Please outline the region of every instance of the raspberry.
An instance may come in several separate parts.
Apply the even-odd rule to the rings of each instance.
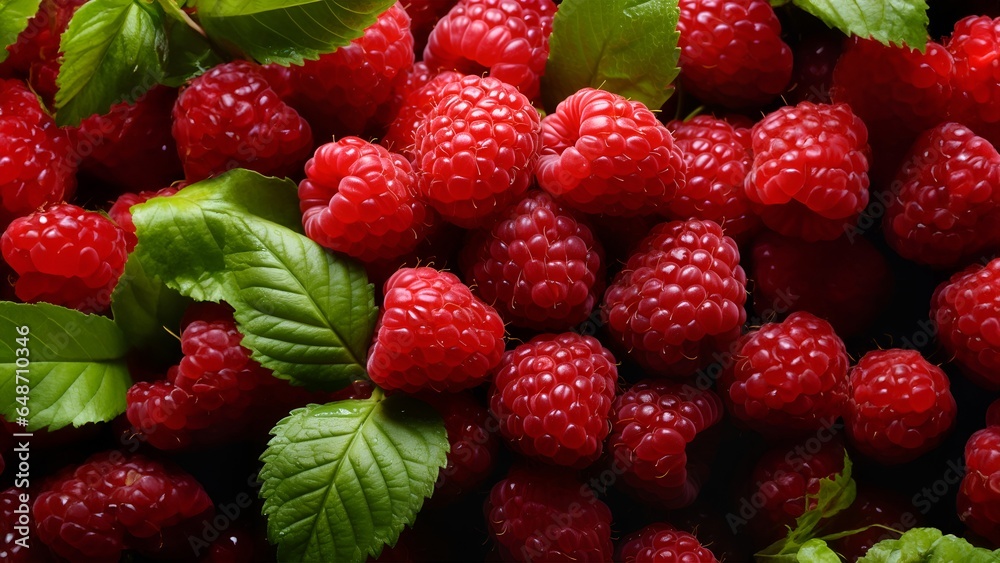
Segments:
[[[1000,496],[996,484],[1000,476],[1000,427],[990,427],[973,433],[966,444],[964,455],[966,467],[966,473],[958,491],[957,506],[959,518],[973,531],[985,537],[994,544],[1000,544]]]
[[[945,123],[926,132],[919,137],[896,177],[893,194],[886,209],[883,224],[887,242],[903,257],[921,263],[939,267],[953,266],[986,251],[1000,247],[1000,153],[986,140],[977,136],[968,128],[957,123]]]
[[[104,452],[93,456],[70,473],[59,478],[37,497],[33,506],[33,513],[38,529],[38,538],[59,555],[73,561],[94,561],[117,560],[124,549],[133,547],[152,554],[170,547],[161,543],[167,538],[173,539],[172,528],[183,527],[212,514],[213,504],[199,483],[188,474],[138,455],[128,456],[119,452]]]
[[[104,311],[110,304],[110,295],[124,270],[127,254],[125,234],[114,222],[99,214],[68,204],[60,204],[16,220],[9,225],[0,240],[3,258],[19,276],[15,288],[18,298],[26,302],[44,301],[90,313]]]
[[[496,79],[467,76],[460,80],[443,85],[436,105],[427,112],[416,132],[415,163],[419,170],[418,183],[420,192],[445,219],[461,227],[469,228],[477,226],[516,199],[528,188],[535,165],[539,143],[540,122],[538,113],[527,98],[512,87]]]
[[[30,506],[27,514],[24,509],[24,501],[30,501],[31,495],[25,490],[11,487],[0,491],[0,560],[9,563],[30,563],[46,560],[39,553],[42,549],[38,544],[34,522],[30,518]],[[27,541],[28,548],[17,541],[23,536],[14,526],[28,526],[29,530]]]
[[[432,502],[459,500],[464,494],[476,491],[490,477],[498,462],[499,450],[499,441],[495,433],[496,429],[489,413],[469,392],[453,394],[425,393],[419,397],[436,408],[444,421],[450,445],[447,464],[439,473]]]
[[[711,220],[720,224],[727,235],[735,238],[752,234],[760,224],[759,218],[750,210],[750,203],[742,189],[752,158],[750,152],[750,130],[742,127],[735,127],[727,122],[710,116],[697,116],[687,121],[673,121],[667,124],[678,148],[683,154],[687,169],[686,184],[678,190],[670,205],[671,214],[682,219],[694,218]]]
[[[260,67],[246,61],[237,61],[217,66],[195,79],[182,91],[173,108],[173,133],[187,180],[192,183],[240,166],[267,175],[282,176],[296,174],[308,157],[313,142],[309,124],[281,100],[265,79]]]
[[[954,91],[951,113],[961,122],[973,128],[979,135],[986,136],[992,143],[1000,143],[1000,70],[996,66],[996,54],[1000,49],[1000,18],[991,19],[987,16],[969,16],[956,23],[952,35],[945,40],[945,46],[954,59],[953,85]]]
[[[403,154],[414,160],[416,147],[415,136],[417,130],[428,114],[434,110],[444,94],[444,87],[448,84],[462,80],[464,76],[460,73],[449,71],[445,71],[428,78],[427,82],[417,87],[405,94],[399,104],[399,110],[395,118],[390,125],[387,133],[382,142],[389,150]],[[414,69],[419,68],[415,65]]]
[[[795,106],[787,106],[769,114],[754,126],[752,133],[753,164],[745,184],[747,194],[766,225],[779,233],[812,241],[833,239],[844,233],[855,221],[868,202],[868,158],[867,131],[863,122],[844,104],[825,105],[803,102]]]
[[[70,144],[65,132],[57,127],[54,121],[42,108],[36,95],[21,82],[16,80],[0,81],[0,153],[7,157],[0,160],[0,227],[5,227],[15,218],[24,216],[46,205],[60,202],[71,198],[76,187],[76,163],[69,158]]]
[[[488,70],[491,77],[513,86],[530,99],[538,98],[540,90],[540,77],[544,73],[549,51],[548,40],[552,30],[552,21],[557,8],[551,0],[460,0],[434,27],[429,36],[423,59],[431,69],[455,70],[464,74],[479,75]]]
[[[623,481],[645,500],[655,502],[659,508],[677,508],[688,505],[697,497],[701,485],[692,450],[698,444],[693,442],[699,435],[719,422],[723,415],[722,401],[713,392],[659,380],[644,380],[636,384],[615,399],[611,413],[611,431],[608,444],[617,467],[624,467]]]
[[[109,217],[122,229],[124,233],[127,252],[131,253],[137,244],[136,228],[132,218],[131,208],[154,198],[171,196],[185,186],[183,182],[177,186],[173,186],[154,191],[145,191],[138,193],[125,193],[119,196],[108,212]]]
[[[880,157],[888,159],[892,167],[898,162],[895,157],[903,157],[908,147],[899,142],[904,139],[906,143],[918,134],[942,121],[947,114],[952,92],[951,78],[953,69],[953,58],[943,46],[932,41],[928,42],[924,53],[904,46],[887,46],[875,40],[851,38],[834,71],[831,93],[833,101],[850,105],[853,112],[865,122],[876,157],[872,160],[878,164]]]
[[[943,370],[927,361],[915,350],[892,349],[868,352],[850,371],[851,397],[844,417],[852,442],[859,451],[881,463],[890,464],[910,461],[931,450],[942,441],[954,423],[956,412],[956,403],[950,391],[950,382]]]
[[[766,0],[681,0],[678,25],[680,54],[681,82],[683,88],[706,103],[723,105],[729,107],[749,107],[763,105],[784,91],[790,79],[793,67],[792,50],[781,40],[781,25],[774,11]]]
[[[686,167],[681,149],[676,146],[670,133],[643,104],[606,91],[584,88],[558,104],[555,114],[550,114],[542,121],[541,148],[536,174],[540,186],[569,205],[586,213],[603,213],[613,215],[636,215],[665,213],[677,190],[684,186]]]
[[[807,242],[767,232],[755,239],[751,253],[752,273],[749,277],[754,280],[754,307],[761,319],[788,312],[807,311],[829,322],[839,335],[846,337],[862,333],[870,327],[889,301],[892,284],[892,276],[885,258],[872,244],[862,237],[844,236],[831,241]]]
[[[350,135],[379,134],[391,120],[395,109],[392,105],[394,82],[403,77],[414,62],[413,38],[410,32],[410,18],[400,4],[396,3],[380,15],[375,23],[364,30],[363,35],[333,52],[290,69],[292,94],[288,101],[312,126],[316,139],[323,141]]]
[[[942,346],[963,370],[976,384],[992,390],[1000,389],[1000,305],[1000,259],[995,259],[984,266],[974,265],[954,275],[947,281],[938,286],[932,298],[930,316],[937,328],[937,337]]]
[[[695,536],[684,531],[676,530],[673,526],[663,523],[655,523],[633,533],[624,538],[619,545],[615,560],[625,563],[635,563],[656,561],[673,562],[717,563],[718,561],[712,552],[701,544]]]
[[[745,319],[746,276],[739,262],[739,252],[735,242],[724,234],[718,224],[710,221],[691,220],[662,223],[650,232],[606,291],[602,310],[612,335],[645,369],[666,375],[685,377],[709,363],[711,352],[725,349],[738,338]]]
[[[773,435],[804,434],[832,424],[841,415],[848,397],[848,373],[849,359],[844,345],[829,323],[806,312],[796,312],[780,323],[768,323],[742,337],[731,363],[723,375],[721,392],[732,414],[756,430]]]
[[[306,179],[301,182],[298,191],[306,235],[321,245],[365,261],[393,258],[411,252],[428,233],[435,219],[433,211],[417,198],[415,179],[410,164],[401,156],[356,137],[346,137],[318,148],[306,165]]]
[[[263,416],[256,407],[273,402],[286,403],[278,399],[281,387],[289,384],[273,377],[271,373],[252,359],[250,351],[241,345],[243,335],[239,333],[230,312],[225,317],[191,321],[181,332],[181,348],[184,356],[179,365],[169,369],[166,381],[138,382],[127,393],[128,406],[126,414],[129,421],[154,447],[170,450],[189,446],[218,444],[247,434],[250,421]]]
[[[588,226],[544,192],[532,191],[509,210],[490,230],[481,231],[470,237],[463,251],[462,262],[465,280],[485,302],[494,304],[505,320],[516,325],[542,330],[564,330],[585,321],[604,291],[603,249]]]
[[[500,546],[503,560],[560,562],[565,561],[608,561],[612,559],[611,525],[612,515],[610,509],[594,496],[582,492],[585,486],[568,473],[552,468],[536,468],[514,467],[505,479],[494,485],[487,502],[487,512],[490,531]]]
[[[804,36],[794,49],[793,60],[793,73],[789,85],[789,90],[782,96],[787,103],[794,104],[804,101],[827,104],[831,102],[830,90],[832,86],[834,69],[843,50],[845,39],[843,34],[835,30],[818,31]]]
[[[60,66],[60,40],[77,8],[83,5],[87,0],[43,0],[40,4],[37,12],[28,22],[27,26],[18,36],[16,43],[7,47],[9,58],[0,65],[0,75],[9,75],[30,80],[32,90],[38,93],[48,102],[52,101],[57,91],[56,79]]]
[[[547,334],[541,335],[505,354],[494,376],[490,397],[490,409],[499,422],[500,432],[512,447],[526,455],[557,464],[576,467],[585,467],[600,457],[609,430],[608,417],[618,378],[615,358],[596,338],[571,333],[557,335]]]
[[[133,104],[121,103],[113,106],[107,115],[89,117],[82,122],[75,134],[76,156],[83,156],[80,170],[123,191],[141,191],[155,189],[173,182],[183,177],[183,171],[171,131],[171,111],[177,96],[176,90],[163,87],[155,87]]]
[[[816,507],[816,499],[811,499],[807,508],[807,495],[816,495],[819,491],[821,478],[832,478],[844,470],[844,445],[838,439],[830,439],[831,434],[822,434],[827,437],[826,441],[811,438],[805,442],[796,444],[792,450],[787,446],[781,446],[770,449],[759,459],[751,474],[752,494],[748,497],[761,504],[758,515],[749,521],[753,535],[764,544],[786,536],[788,526],[794,527],[795,521],[806,509]],[[859,526],[850,526],[844,529],[853,529]]]
[[[414,41],[414,52],[422,54],[427,43],[428,38],[433,28],[439,19],[447,14],[450,9],[456,4],[458,0],[408,0],[405,5],[405,9],[411,20],[411,28]]]
[[[426,267],[401,269],[386,282],[384,306],[368,360],[368,372],[372,381],[383,388],[413,392],[425,389],[437,391],[458,391],[479,385],[500,361],[504,347],[504,325],[495,310],[478,299],[455,275]]]

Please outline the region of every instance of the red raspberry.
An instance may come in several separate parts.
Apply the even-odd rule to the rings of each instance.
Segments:
[[[701,544],[694,535],[676,529],[671,525],[663,523],[654,523],[623,538],[617,550],[615,561],[626,563],[661,562],[683,562],[714,563],[718,561],[712,552]]]
[[[955,361],[976,384],[992,390],[1000,389],[1000,259],[995,259],[984,266],[974,265],[954,275],[947,281],[938,286],[932,298],[930,318],[936,323],[938,340]]]
[[[44,206],[70,199],[76,187],[76,162],[69,157],[70,145],[67,135],[42,108],[36,95],[21,82],[16,80],[0,81],[0,153],[8,156],[0,160],[0,227],[5,227],[15,218],[24,216]]]
[[[736,238],[746,237],[758,228],[760,220],[752,211],[743,187],[752,159],[750,152],[750,130],[742,127],[735,127],[726,121],[709,116],[697,116],[687,121],[671,121],[667,126],[684,158],[687,167],[686,184],[678,190],[670,205],[671,214],[682,219],[694,218],[711,220],[720,224],[727,235]]]
[[[749,107],[763,105],[784,91],[790,79],[793,66],[792,51],[781,39],[781,25],[768,0],[681,0],[678,25],[680,54],[681,79],[684,90],[693,94],[704,102],[732,107]]]
[[[43,97],[47,102],[51,103],[57,91],[56,80],[60,66],[60,40],[77,8],[83,5],[87,0],[42,0],[37,13],[29,20],[26,28],[19,35],[15,44],[6,47],[10,57],[0,65],[0,75],[8,75],[29,80],[33,90]]]
[[[383,388],[413,392],[425,389],[437,391],[458,391],[479,385],[500,361],[504,348],[504,325],[495,310],[478,299],[455,275],[426,267],[401,269],[386,282],[384,306],[368,361],[368,372],[372,381]]]
[[[832,437],[837,429],[832,429],[824,433],[825,441],[817,436],[790,448],[786,445],[770,449],[760,458],[752,472],[750,481],[752,492],[746,499],[753,506],[759,506],[758,512],[748,521],[751,531],[760,544],[766,544],[785,536],[788,526],[794,527],[796,519],[807,510],[806,495],[816,495],[819,491],[821,479],[834,477],[843,471],[845,457],[843,443]],[[816,507],[816,499],[811,499],[808,508]],[[844,529],[852,529],[858,526],[851,526]]]
[[[738,338],[745,319],[746,276],[739,262],[739,251],[734,241],[724,235],[718,224],[710,221],[691,220],[659,224],[642,242],[606,291],[602,309],[612,336],[647,370],[665,375],[685,377],[708,364],[712,352],[725,349]]]
[[[576,467],[585,467],[600,457],[609,429],[608,418],[618,379],[615,357],[597,339],[572,333],[548,334],[541,335],[505,354],[494,376],[490,397],[490,409],[499,422],[500,432],[514,449],[526,455],[557,464]]]
[[[843,234],[855,221],[868,202],[868,156],[867,131],[863,122],[844,104],[825,105],[803,102],[795,106],[787,106],[769,114],[754,126],[752,133],[753,164],[745,184],[747,194],[766,225],[779,233],[809,240],[831,240]]]
[[[565,330],[586,320],[604,292],[603,249],[587,225],[553,200],[547,193],[534,191],[508,210],[504,217],[489,230],[480,231],[469,238],[462,255],[465,281],[485,302],[494,304],[505,320],[516,325],[542,330]]]
[[[408,0],[405,5],[405,9],[411,20],[411,28],[414,41],[414,52],[422,54],[427,43],[428,37],[438,20],[447,14],[450,9],[456,4],[458,0]]]
[[[391,153],[381,146],[369,143],[357,137],[347,137],[320,146],[305,166],[306,178],[300,184],[298,192],[306,235],[325,247],[367,261],[397,257],[414,250],[434,224],[434,213],[417,197],[414,174],[409,163],[402,156]]]
[[[312,136],[309,124],[281,100],[265,79],[260,67],[245,61],[236,61],[217,66],[194,80],[182,91],[173,108],[173,133],[188,182],[195,182],[237,167],[247,168],[268,175],[284,176],[296,174],[309,155],[312,145]]]
[[[954,72],[953,76],[954,98],[951,113],[957,120],[971,127],[980,135],[987,137],[993,143],[1000,143],[1000,70],[996,65],[996,54],[1000,49],[1000,18],[991,19],[987,16],[968,16],[956,23],[952,35],[945,40],[945,46],[954,59]]]
[[[959,517],[970,529],[986,538],[995,545],[1000,545],[1000,492],[996,484],[1000,478],[1000,427],[990,427],[974,433],[969,439],[965,447],[964,457],[967,470],[958,492],[957,507]]]
[[[428,114],[432,112],[440,101],[444,93],[444,87],[448,84],[462,80],[464,76],[460,73],[449,71],[445,71],[428,78],[426,83],[416,87],[411,91],[405,94],[399,104],[399,110],[395,118],[390,125],[387,133],[381,143],[391,151],[401,153],[414,160],[416,147],[415,136],[417,130]],[[415,65],[414,69],[419,68]]]
[[[829,322],[838,334],[845,337],[856,335],[868,329],[888,303],[892,284],[891,272],[883,255],[864,237],[847,235],[831,241],[807,242],[767,232],[755,239],[751,254],[754,307],[759,316],[766,319],[793,311],[807,311]]]
[[[0,239],[3,258],[19,276],[15,288],[18,298],[26,302],[44,301],[88,312],[101,312],[109,306],[111,293],[123,272],[127,254],[125,234],[114,222],[100,214],[85,210],[73,205],[61,204],[16,220],[9,225]]]
[[[731,363],[723,376],[721,392],[731,413],[754,429],[769,435],[805,434],[831,424],[841,415],[848,397],[848,368],[850,361],[844,345],[829,323],[806,312],[796,312],[780,323],[768,323],[742,337]]]
[[[179,365],[170,369],[166,381],[138,382],[129,389],[126,415],[130,423],[147,438],[150,444],[161,449],[177,449],[189,446],[218,444],[251,433],[249,426],[253,420],[262,416],[255,407],[278,401],[280,387],[289,385],[275,377],[251,358],[251,352],[241,345],[243,336],[238,330],[231,314],[227,313],[228,318],[193,321],[184,328],[181,337],[181,348],[184,356]]]
[[[846,37],[838,30],[817,31],[805,36],[795,47],[793,57],[793,73],[789,85],[789,90],[782,96],[786,103],[795,104],[804,101],[827,104],[831,102],[830,90],[832,86],[834,69],[843,50]]]
[[[980,253],[1000,247],[1000,154],[987,140],[974,135],[970,129],[957,123],[945,123],[926,132],[919,137],[896,177],[893,193],[882,222],[887,242],[903,257],[920,263],[941,267],[953,266]]]
[[[626,468],[622,480],[645,500],[655,502],[659,508],[677,508],[691,504],[701,489],[700,477],[695,470],[691,449],[697,445],[692,443],[699,435],[719,422],[723,415],[722,401],[713,392],[659,380],[646,380],[638,383],[619,396],[612,405],[611,418],[612,427],[608,444],[616,467]]]
[[[429,36],[423,59],[431,69],[455,70],[467,74],[480,75],[487,70],[491,77],[513,86],[530,99],[535,99],[539,96],[541,76],[544,72],[549,52],[548,40],[552,30],[552,21],[557,8],[551,0],[460,0],[434,27]]]
[[[418,141],[415,152],[416,166],[419,170],[418,185],[421,193],[444,218],[461,227],[469,228],[481,225],[482,221],[494,215],[520,196],[530,184],[539,145],[540,120],[538,113],[527,98],[512,87],[493,78],[466,76],[460,80],[443,85],[436,104],[425,116],[414,136]]]
[[[108,212],[109,217],[122,229],[124,233],[127,252],[131,253],[137,244],[136,229],[132,217],[131,208],[154,198],[171,196],[185,186],[183,182],[178,185],[165,188],[155,191],[145,191],[138,193],[125,193],[119,196]]]
[[[0,560],[9,563],[30,563],[46,561],[45,555],[41,553],[43,549],[38,542],[36,529],[30,513],[30,506],[25,510],[24,501],[30,502],[31,496],[27,490],[11,487],[0,491]],[[22,535],[14,526],[28,526],[27,548],[23,544]]]
[[[184,176],[171,130],[171,110],[177,98],[177,90],[164,87],[156,87],[133,104],[120,103],[112,107],[107,115],[91,116],[83,121],[74,135],[75,151],[72,156],[82,160],[81,170],[124,191],[144,191],[168,185]]]
[[[868,352],[850,371],[851,394],[845,418],[852,442],[859,451],[881,463],[892,464],[910,461],[931,450],[942,441],[954,423],[956,412],[956,403],[950,391],[950,381],[942,369],[928,362],[916,350],[891,349]]]
[[[510,561],[544,561],[548,562],[608,561],[612,559],[611,525],[612,515],[610,509],[570,474],[553,468],[536,468],[514,467],[505,479],[494,485],[487,502],[487,514],[490,531],[500,546],[503,559]]]
[[[118,560],[123,549],[134,547],[153,554],[170,546],[157,544],[168,538],[174,541],[172,528],[183,527],[212,516],[213,504],[199,483],[188,474],[138,455],[128,456],[119,452],[105,452],[93,456],[73,471],[59,478],[37,497],[33,506],[33,514],[38,527],[38,538],[59,555],[73,561],[97,561]]]
[[[499,441],[496,435],[496,423],[486,408],[468,392],[454,394],[426,393],[418,397],[434,406],[444,420],[450,446],[447,464],[439,473],[432,502],[436,504],[441,501],[449,502],[457,500],[465,494],[476,491],[490,477],[498,462],[499,450]]]
[[[684,186],[686,168],[681,150],[676,146],[670,133],[643,104],[606,91],[584,88],[558,104],[555,114],[550,114],[542,121],[541,150],[536,175],[540,186],[569,205],[586,213],[603,213],[613,215],[637,215],[665,213],[677,190]]]
[[[312,127],[317,140],[324,141],[349,135],[379,134],[392,119],[395,109],[392,105],[395,81],[405,77],[407,71],[414,63],[413,38],[410,32],[410,18],[400,4],[396,3],[380,15],[375,23],[364,30],[363,35],[333,52],[291,68],[292,94],[289,103],[299,111]]]

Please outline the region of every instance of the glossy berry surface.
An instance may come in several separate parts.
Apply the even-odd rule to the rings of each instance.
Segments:
[[[970,529],[996,543],[1000,543],[1000,493],[995,484],[1000,477],[1000,427],[990,427],[974,433],[966,443],[964,457],[967,471],[962,481],[958,495],[957,506],[959,517]]]
[[[932,298],[930,316],[937,328],[937,338],[943,347],[974,382],[989,389],[1000,389],[1000,324],[997,320],[1000,309],[1000,259],[995,259],[984,266],[973,265],[955,274],[947,281],[938,286]]]
[[[655,523],[635,532],[622,539],[616,553],[616,559],[625,563],[684,561],[695,561],[707,563],[714,563],[718,561],[713,553],[706,547],[702,545],[694,535],[675,529],[667,523]]]

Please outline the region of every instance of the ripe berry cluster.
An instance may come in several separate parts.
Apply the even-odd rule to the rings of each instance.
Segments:
[[[491,556],[516,561],[739,561],[778,538],[815,504],[821,481],[845,471],[845,452],[856,461],[861,493],[837,526],[879,526],[830,544],[845,557],[860,557],[890,529],[932,523],[984,545],[1000,546],[1000,399],[985,413],[1000,387],[1000,45],[1000,14],[966,16],[924,50],[789,28],[766,0],[680,0],[680,89],[685,97],[660,109],[600,88],[582,87],[543,115],[539,108],[557,4],[551,0],[417,0],[392,6],[347,47],[291,68],[238,60],[217,65],[178,89],[161,87],[72,127],[58,127],[48,111],[60,63],[59,38],[81,1],[43,0],[36,18],[0,65],[0,224],[4,299],[106,314],[131,252],[142,245],[130,208],[239,167],[296,180],[304,235],[330,252],[362,262],[379,294],[377,326],[365,360],[369,380],[332,394],[293,387],[256,362],[226,304],[193,304],[177,330],[181,354],[171,366],[136,356],[125,415],[112,425],[115,435],[142,443],[143,454],[100,453],[38,481],[32,512],[38,557],[75,561],[117,560],[123,552],[159,559],[193,559],[187,547],[230,489],[188,457],[195,450],[227,470],[256,464],[224,457],[260,445],[275,422],[300,405],[371,396],[374,387],[423,399],[442,415],[451,448],[426,515],[383,559],[411,550],[416,558]],[[215,540],[205,562],[263,559],[254,508],[236,530]],[[906,498],[944,468],[949,456],[960,458],[967,471],[926,514]],[[12,544],[6,525],[18,502],[17,489],[0,491],[0,552],[7,561],[44,561]],[[455,538],[451,527],[488,533],[492,541],[428,541],[417,536]],[[105,434],[80,438],[81,445],[107,444]]]

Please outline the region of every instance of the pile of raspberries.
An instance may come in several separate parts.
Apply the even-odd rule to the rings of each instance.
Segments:
[[[247,561],[273,558],[260,533],[257,505],[195,557],[188,541],[226,507],[228,487],[200,480],[190,453],[265,441],[268,429],[293,407],[371,395],[374,386],[423,398],[443,416],[452,448],[428,507],[426,535],[450,538],[436,545],[420,538],[424,515],[382,561],[463,546],[441,522],[480,531],[459,556],[525,561],[738,561],[785,534],[824,479],[843,472],[845,450],[854,459],[861,492],[844,517],[845,529],[871,523],[902,530],[923,523],[946,526],[981,545],[1000,546],[1000,401],[1000,338],[1000,35],[1000,14],[956,15],[923,52],[813,28],[787,29],[767,0],[680,0],[680,92],[661,109],[601,89],[581,88],[543,116],[539,109],[556,5],[552,0],[414,0],[393,6],[348,47],[289,69],[239,60],[216,66],[179,89],[160,88],[73,127],[58,128],[46,108],[54,96],[60,35],[83,0],[45,0],[0,68],[0,239],[3,299],[109,313],[110,296],[138,242],[129,208],[238,167],[297,180],[304,233],[331,252],[363,262],[376,289],[379,319],[367,359],[368,380],[336,393],[309,392],[280,381],[251,358],[228,306],[194,304],[176,328],[183,356],[168,366],[136,360],[126,414],[107,428],[63,430],[46,436],[54,453],[69,443],[86,444],[92,457],[55,472],[67,459],[52,453],[53,472],[33,482],[33,549],[10,543],[19,489],[0,491],[0,558],[6,561],[113,561],[125,554],[163,559]],[[939,474],[955,448],[963,472],[927,513],[878,475]],[[886,534],[877,528],[832,544],[851,561]],[[97,451],[121,444],[107,434],[139,439],[141,452]]]

